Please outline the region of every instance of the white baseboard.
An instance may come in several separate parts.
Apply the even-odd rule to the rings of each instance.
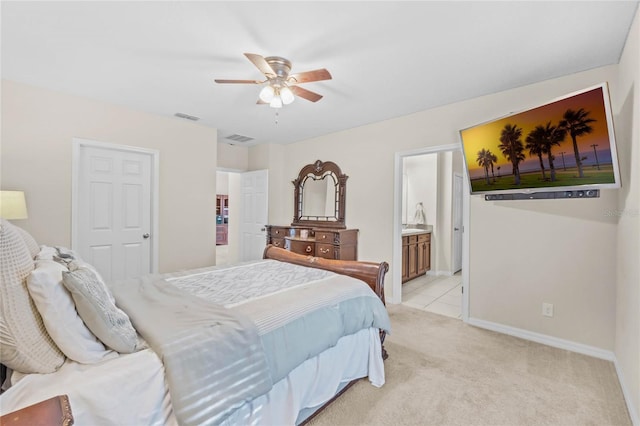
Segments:
[[[610,361],[615,361],[614,352],[591,346],[530,331],[492,322],[470,317],[468,323],[471,325],[505,334],[531,341],[562,349]]]
[[[452,276],[454,275],[450,272],[452,271],[437,271],[429,270],[428,272],[427,270],[427,275],[432,276]]]
[[[628,412],[634,426],[640,426],[640,417],[639,417],[627,386],[625,384],[625,378],[614,353],[603,349],[571,341],[550,336],[492,322],[475,318],[469,318],[467,323],[471,325],[505,334],[554,347],[567,350],[578,353],[613,362],[615,367],[617,376],[623,393]]]
[[[634,426],[640,426],[640,418],[635,406],[628,388],[625,383],[626,382],[625,377],[617,359],[614,355],[614,364],[626,404],[629,415]]]

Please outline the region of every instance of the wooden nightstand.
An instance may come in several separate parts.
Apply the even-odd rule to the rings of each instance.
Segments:
[[[0,425],[5,426],[71,426],[74,422],[68,397],[67,395],[59,395],[5,415],[0,418]]]

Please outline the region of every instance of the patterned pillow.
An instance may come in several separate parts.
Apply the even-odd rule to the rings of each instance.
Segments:
[[[32,259],[40,252],[40,247],[32,236],[25,230],[19,227],[15,226],[15,228],[18,232],[24,241],[28,248]]]
[[[104,346],[88,328],[78,314],[71,295],[62,282],[62,272],[69,272],[65,266],[53,260],[37,260],[36,266],[27,279],[28,290],[43,319],[46,328],[53,340],[67,357],[80,363],[87,364],[96,363],[118,355],[114,351],[106,350]]]
[[[26,285],[26,278],[34,268],[34,263],[28,248],[16,227],[3,218],[0,223],[0,302],[1,306],[0,327],[0,356],[2,363],[14,370],[26,373],[50,373],[55,371],[63,364],[65,357],[50,337],[46,330],[41,317],[34,304],[28,292]]]
[[[136,332],[132,325],[128,316],[114,304],[113,297],[103,281],[90,267],[80,267],[69,272],[63,272],[63,282],[65,286],[71,293],[78,313],[89,329],[108,347],[121,353],[133,353],[136,349],[138,340]]]

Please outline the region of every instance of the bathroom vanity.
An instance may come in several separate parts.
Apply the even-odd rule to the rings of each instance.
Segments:
[[[411,228],[402,230],[402,284],[421,275],[425,275],[427,271],[431,269],[430,258],[431,260],[431,229],[426,229]]]

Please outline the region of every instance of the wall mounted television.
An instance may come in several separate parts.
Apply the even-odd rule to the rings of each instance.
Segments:
[[[460,135],[465,164],[472,194],[508,194],[619,188],[620,180],[611,109],[607,82],[566,95],[539,106],[461,130]]]

